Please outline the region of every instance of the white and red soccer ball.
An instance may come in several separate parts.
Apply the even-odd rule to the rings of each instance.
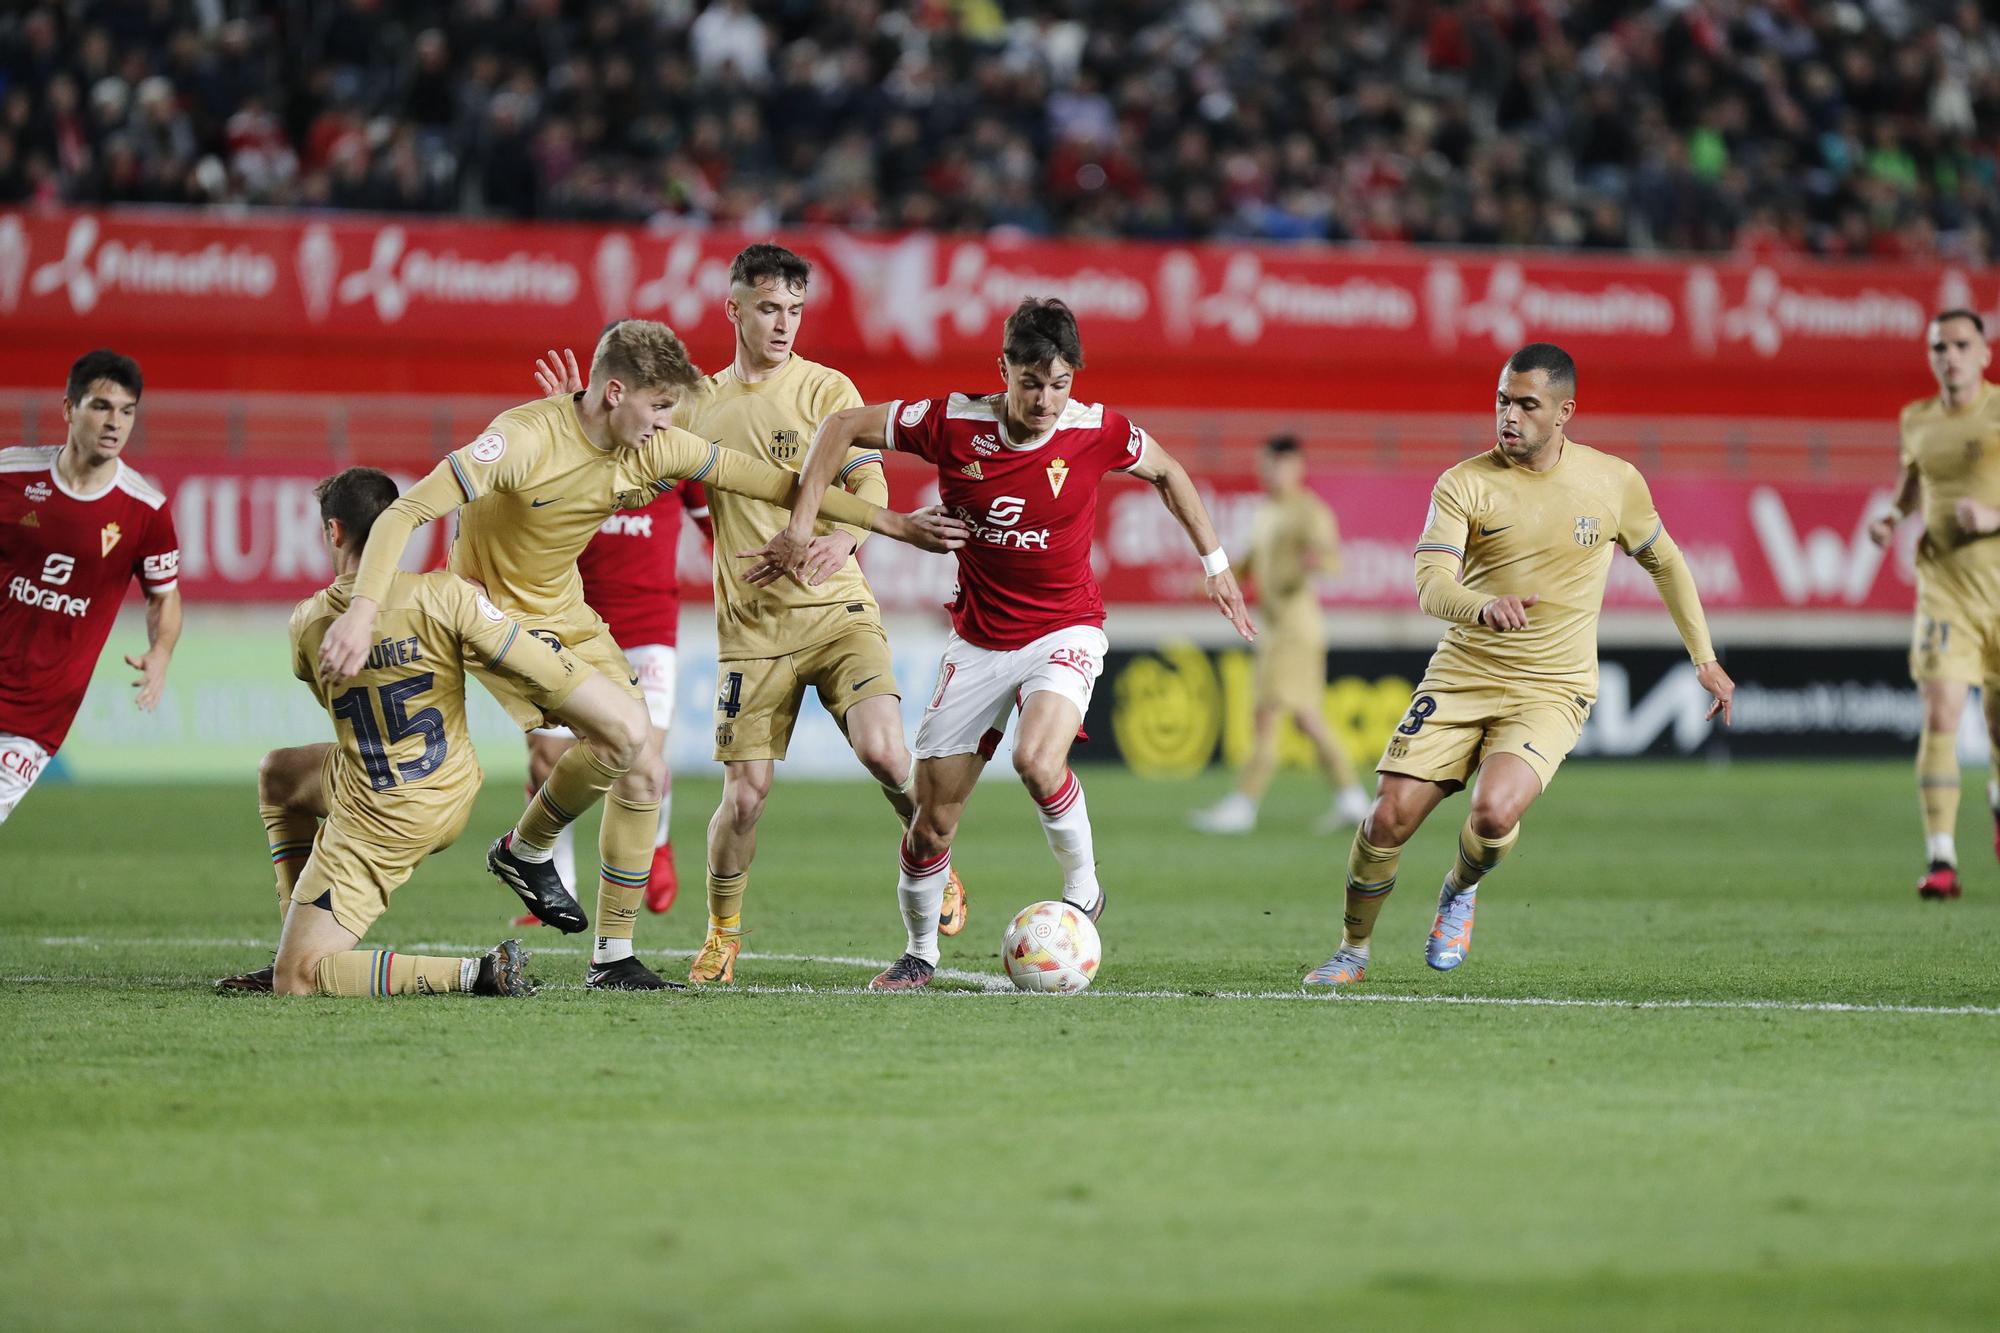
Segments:
[[[1046,901],[1030,905],[1015,915],[1004,935],[1002,957],[1007,975],[1017,988],[1028,992],[1070,994],[1089,987],[1101,960],[1101,942],[1096,928],[1083,911],[1068,902]]]

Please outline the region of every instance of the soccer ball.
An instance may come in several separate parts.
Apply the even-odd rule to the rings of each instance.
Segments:
[[[1070,994],[1089,987],[1102,957],[1098,930],[1082,910],[1067,902],[1046,901],[1030,905],[1015,915],[1004,935],[1002,957],[1007,975],[1018,989],[1032,992]]]

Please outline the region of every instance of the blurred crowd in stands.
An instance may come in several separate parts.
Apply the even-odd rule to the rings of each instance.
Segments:
[[[192,0],[33,0],[0,6],[0,203],[160,204],[434,212],[632,222],[681,220],[762,230],[795,223],[1100,237],[1249,238],[1989,260],[2000,218],[2000,27],[1975,0],[1388,0]]]

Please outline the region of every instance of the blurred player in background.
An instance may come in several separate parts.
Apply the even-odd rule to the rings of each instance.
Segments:
[[[1924,726],[1917,752],[1917,778],[1926,838],[1927,871],[1918,884],[1919,896],[1933,901],[1960,897],[1955,835],[1961,790],[1956,738],[1971,686],[1980,686],[1994,757],[1987,791],[1995,825],[1994,849],[2000,857],[2000,394],[1984,376],[1992,357],[1981,317],[1968,309],[1942,311],[1926,328],[1928,359],[1940,393],[1906,405],[1900,416],[1900,482],[1892,511],[1871,523],[1870,537],[1886,547],[1900,521],[1922,506],[1925,526],[1916,550],[1917,604],[1910,665],[1924,705]]]
[[[1419,604],[1427,614],[1452,622],[1378,764],[1378,793],[1349,853],[1343,939],[1336,955],[1305,978],[1306,987],[1351,985],[1365,978],[1373,926],[1395,881],[1402,848],[1442,799],[1476,780],[1454,867],[1445,878],[1425,954],[1433,970],[1454,970],[1469,954],[1478,884],[1514,846],[1522,819],[1578,740],[1598,685],[1597,628],[1615,542],[1651,574],[1712,703],[1705,716],[1730,721],[1734,684],[1716,660],[1691,572],[1663,525],[1644,479],[1631,464],[1567,439],[1564,429],[1575,410],[1576,368],[1568,353],[1549,343],[1535,343],[1517,350],[1501,371],[1496,398],[1496,447],[1445,472],[1436,485],[1414,562]]]
[[[585,985],[594,989],[658,990],[667,984],[633,955],[633,934],[650,863],[664,778],[661,756],[646,745],[650,727],[637,678],[602,620],[585,602],[575,561],[606,517],[641,508],[684,479],[784,502],[797,489],[797,477],[672,426],[673,411],[702,378],[676,335],[659,323],[627,319],[606,332],[593,354],[588,387],[569,398],[543,398],[502,413],[475,441],[455,451],[376,520],[355,577],[351,602],[320,641],[320,669],[335,684],[357,673],[375,640],[375,619],[410,534],[422,524],[463,508],[449,567],[480,584],[497,604],[521,617],[531,632],[609,676],[627,697],[616,718],[614,759],[607,761],[594,746],[575,746],[562,756],[513,829],[494,840],[487,865],[542,921],[574,934],[590,923],[551,865],[560,830],[609,792],[599,838],[598,926]],[[836,516],[935,550],[954,548],[963,526],[932,512],[914,516],[884,510],[842,494]],[[472,669],[524,730],[571,719],[544,709],[514,683],[474,664]]]
[[[353,997],[460,992],[510,996],[532,995],[520,942],[507,940],[479,958],[425,957],[356,947],[426,856],[450,846],[463,831],[483,778],[464,715],[465,669],[471,660],[511,681],[542,707],[586,720],[599,735],[614,734],[623,696],[609,680],[528,632],[454,572],[393,573],[380,602],[375,641],[361,669],[342,685],[327,685],[317,670],[322,636],[349,604],[369,530],[398,496],[394,480],[374,468],[351,468],[320,483],[315,492],[335,574],[331,586],[298,605],[290,623],[292,669],[329,712],[338,741],[270,751],[259,767],[259,797],[275,870],[283,930],[273,967],[218,981],[218,990]],[[614,746],[599,741],[600,760],[615,764]]]
[[[1266,498],[1253,519],[1249,553],[1237,572],[1257,593],[1262,625],[1255,652],[1253,748],[1231,796],[1191,817],[1192,826],[1205,833],[1246,834],[1255,828],[1259,804],[1278,765],[1279,726],[1287,718],[1311,744],[1333,794],[1332,805],[1317,827],[1321,833],[1357,825],[1367,812],[1369,801],[1343,745],[1330,732],[1325,719],[1326,642],[1316,580],[1339,572],[1339,536],[1333,512],[1306,484],[1306,462],[1295,437],[1283,434],[1267,441],[1258,461]]]
[[[1107,652],[1103,602],[1090,562],[1100,483],[1107,472],[1127,473],[1152,484],[1202,556],[1208,596],[1247,640],[1255,633],[1205,507],[1186,471],[1138,426],[1116,411],[1070,398],[1084,356],[1073,312],[1059,300],[1028,299],[1006,320],[1000,364],[1005,392],[880,403],[836,412],[819,428],[802,471],[802,491],[788,528],[773,539],[749,578],[763,585],[793,572],[821,578],[813,563],[813,508],[856,447],[904,450],[936,466],[943,503],[969,525],[972,537],[959,553],[960,587],[952,609],[953,629],[916,738],[916,817],[902,843],[898,892],[908,935],[906,953],[870,983],[877,990],[910,990],[930,984],[939,960],[938,911],[950,870],[950,850],[965,804],[1017,707],[1020,715],[1013,756],[1015,769],[1038,806],[1045,835],[1063,874],[1062,896],[1096,920],[1105,909],[1083,789],[1067,763]]]
[[[125,464],[120,456],[134,433],[143,381],[136,361],[101,348],[81,356],[70,368],[62,408],[68,434],[64,445],[0,449],[0,695],[0,824],[6,820],[58,750],[72,725],[131,578],[137,578],[146,597],[147,651],[124,661],[138,673],[136,702],[146,712],[157,706],[182,625],[178,541],[164,492]]]
[[[667,759],[677,683],[677,636],[681,599],[676,567],[683,516],[693,520],[707,541],[713,542],[706,494],[699,483],[682,482],[639,510],[609,516],[577,559],[585,602],[603,617],[639,679],[651,725],[649,745],[660,753],[665,767],[653,856],[643,899],[649,911],[662,914],[671,907],[679,891],[670,838],[672,771]],[[545,727],[528,732],[529,795],[538,790],[575,738],[566,727]],[[584,383],[572,353],[567,348],[536,363],[535,379],[546,395],[579,391]],[[574,826],[566,824],[555,845],[554,864],[572,898],[576,895]],[[516,926],[538,925],[538,919],[529,913],[515,919]]]

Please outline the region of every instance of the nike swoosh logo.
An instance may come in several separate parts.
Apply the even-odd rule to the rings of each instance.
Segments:
[[[1546,759],[1546,756],[1541,754],[1541,752],[1535,749],[1531,742],[1523,742],[1523,748],[1530,753],[1532,753],[1539,757]]]
[[[880,673],[878,673],[855,683],[849,688],[852,690],[857,690],[864,687],[874,680],[879,678]]]
[[[557,502],[564,497],[554,497],[549,499],[539,499],[531,501],[531,508],[539,508]]]
[[[1495,528],[1489,528],[1481,525],[1480,532],[1480,536],[1489,536],[1509,530],[1515,525],[1510,524]]]

